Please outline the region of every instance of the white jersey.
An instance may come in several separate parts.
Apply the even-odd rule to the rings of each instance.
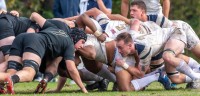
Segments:
[[[160,3],[160,0],[140,0],[144,2],[147,8],[147,15],[152,14],[162,14],[162,7]],[[133,1],[135,0],[131,0]]]
[[[140,58],[140,64],[145,65],[149,65],[152,58],[159,54],[161,51],[162,53],[162,51],[167,40],[170,38],[171,34],[173,34],[174,30],[174,28],[162,28],[156,27],[153,29],[147,26],[146,27],[147,29],[148,27],[150,31],[146,34],[141,34],[137,32],[130,32],[135,43],[136,49]],[[156,26],[158,26],[157,24]]]
[[[114,39],[118,36],[117,35],[123,32],[129,32],[130,28],[130,26],[123,21],[111,20],[110,20],[106,27],[105,32],[108,36],[110,39]]]
[[[161,30],[161,28],[156,24],[153,22],[150,21],[146,22],[141,22],[139,29],[139,33],[142,34],[146,34],[151,33],[151,32],[156,30],[159,29]]]
[[[105,33],[108,35],[109,39],[114,40],[117,36],[118,35],[121,33],[126,32],[130,32],[130,26],[123,21],[115,20],[110,20],[108,24],[106,26]],[[161,27],[157,26],[154,22],[148,21],[150,22],[141,22],[140,28],[139,29],[139,33],[142,34],[146,34],[150,32],[159,28]]]
[[[163,28],[167,28],[172,27],[173,23],[172,21],[167,18],[162,14],[156,14],[152,15],[147,15],[147,17],[148,21],[152,21],[159,25],[159,26]]]
[[[199,38],[195,32],[189,24],[183,21],[179,20],[173,20],[173,24],[174,22],[173,26],[179,28],[184,32],[186,36],[185,35],[185,39],[183,38],[185,41],[184,41],[186,44],[186,48],[190,50],[196,46],[200,41]]]

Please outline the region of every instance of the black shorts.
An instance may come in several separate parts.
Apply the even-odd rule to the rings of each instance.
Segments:
[[[42,59],[43,58],[47,47],[46,48],[47,44],[48,43],[45,43],[44,37],[42,35],[34,33],[23,33],[19,35],[18,35],[13,42],[13,43],[10,50],[10,55],[18,56],[22,57],[23,53],[25,52],[29,52],[33,53],[37,55]]]
[[[15,36],[15,35],[12,24],[8,21],[6,17],[1,17],[0,20],[1,24],[0,22],[0,40],[10,36]]]

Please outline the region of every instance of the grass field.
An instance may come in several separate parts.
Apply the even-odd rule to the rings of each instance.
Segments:
[[[32,82],[28,83],[21,83],[15,84],[15,91],[16,95],[14,96],[200,96],[200,90],[196,89],[197,90],[192,89],[194,90],[188,89],[183,89],[185,88],[185,84],[178,85],[176,90],[164,90],[161,84],[156,82],[148,86],[145,91],[131,92],[113,92],[111,91],[112,87],[112,83],[109,84],[109,87],[107,92],[98,92],[97,90],[91,91],[90,90],[88,94],[84,94],[79,91],[78,92],[78,87],[75,85],[65,86],[61,92],[59,93],[55,93],[37,94],[33,94],[34,91],[38,82]],[[51,90],[56,88],[57,84],[55,83],[48,83],[48,87],[47,90]]]

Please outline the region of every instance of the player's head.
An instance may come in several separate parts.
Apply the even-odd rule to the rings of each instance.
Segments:
[[[115,42],[116,40],[116,45],[120,54],[125,57],[126,56],[132,54],[132,52],[134,49],[133,39],[132,38],[130,34],[126,32],[122,33],[121,33],[116,37]]]
[[[75,46],[75,50],[76,49],[82,48],[87,39],[87,35],[86,34],[83,30],[76,28],[72,28],[72,29],[69,33],[72,39]]]
[[[140,20],[141,20],[143,15],[146,15],[146,6],[144,2],[140,0],[133,0],[135,1],[131,2],[130,10],[130,14],[131,18],[136,18]]]

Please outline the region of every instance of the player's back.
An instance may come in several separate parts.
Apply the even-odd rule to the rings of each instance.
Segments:
[[[109,36],[109,38],[114,39],[118,36],[117,35],[123,32],[129,32],[130,28],[130,26],[123,21],[115,20],[110,20],[106,27],[105,31],[108,36]]]

